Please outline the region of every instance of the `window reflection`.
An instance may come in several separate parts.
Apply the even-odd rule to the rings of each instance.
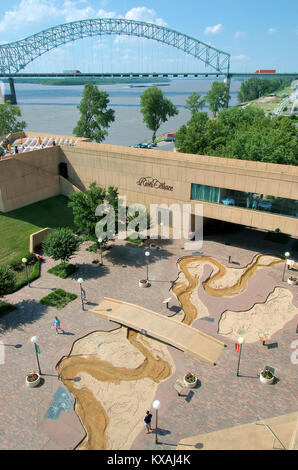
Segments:
[[[232,206],[278,214],[294,217],[298,217],[298,201],[291,199],[277,197],[263,194],[247,192],[196,184],[191,184],[191,199]]]

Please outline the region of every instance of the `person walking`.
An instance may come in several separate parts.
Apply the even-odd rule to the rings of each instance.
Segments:
[[[147,428],[147,432],[145,433],[149,434],[151,430],[152,432],[151,423],[152,415],[147,409],[146,414],[146,415],[144,419],[146,430]]]
[[[59,331],[60,329],[63,333],[63,331],[60,326],[60,321],[56,315],[55,318],[54,323],[56,331],[56,335],[60,334],[59,333]]]
[[[84,288],[82,286],[81,289],[81,297],[82,301],[86,300],[86,292]]]

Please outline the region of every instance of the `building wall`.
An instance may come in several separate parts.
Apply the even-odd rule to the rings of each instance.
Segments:
[[[2,208],[0,207],[3,212],[7,212],[50,197],[60,194],[60,186],[58,173],[59,153],[56,148],[49,148],[16,155],[11,158],[0,161],[0,188],[2,199]]]
[[[144,149],[86,143],[81,142],[77,147],[62,147],[63,153],[62,160],[68,163],[70,181],[81,189],[86,189],[93,181],[102,186],[118,186],[120,195],[126,196],[128,204],[136,202],[146,205],[165,203],[169,205],[176,203],[190,203],[193,210],[198,201],[191,201],[191,183],[196,183],[211,186],[259,193],[291,199],[298,199],[298,167],[205,156],[193,155]],[[282,232],[298,237],[298,220],[294,218],[241,208],[203,202],[204,217],[213,218],[268,230],[279,228]],[[143,186],[136,183],[142,177],[150,177],[157,178],[160,182],[172,187],[172,191]]]
[[[0,161],[0,210],[6,212],[61,193],[67,195],[74,190],[86,190],[94,180],[100,186],[115,186],[119,188],[119,195],[127,197],[127,204],[140,203],[149,208],[150,204],[190,204],[194,213],[195,204],[200,204],[200,201],[191,201],[191,184],[194,183],[236,190],[253,192],[298,200],[298,167],[215,157],[145,149],[139,149],[86,142],[81,139],[76,146],[65,145],[38,150],[18,155]],[[203,202],[204,217],[228,221],[267,230],[274,230],[278,228],[283,232],[298,237],[298,220],[294,218],[236,207]],[[154,178],[167,187],[159,188],[137,184],[143,177]],[[59,176],[59,162],[67,162],[68,172],[68,181]]]

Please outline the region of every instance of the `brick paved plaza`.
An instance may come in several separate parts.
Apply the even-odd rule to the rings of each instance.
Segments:
[[[71,261],[79,266],[78,271],[70,278],[62,280],[46,272],[54,263],[46,257],[41,269],[41,277],[32,283],[31,288],[26,287],[5,298],[9,302],[17,305],[18,309],[0,318],[0,340],[4,343],[5,361],[0,367],[0,449],[73,449],[84,436],[85,432],[76,414],[62,412],[56,421],[44,418],[56,391],[62,384],[58,379],[55,366],[64,355],[68,355],[75,340],[95,330],[112,330],[119,327],[116,323],[101,320],[86,310],[101,302],[105,296],[137,304],[166,315],[172,315],[179,310],[178,301],[172,296],[168,311],[162,302],[169,294],[169,290],[178,273],[176,262],[180,257],[192,253],[184,252],[182,241],[163,242],[161,250],[151,250],[149,269],[150,288],[144,289],[138,288],[138,280],[146,276],[144,247],[133,247],[117,240],[104,255],[104,267],[93,267],[91,261],[97,256],[85,250],[87,243],[82,244],[80,250]],[[187,437],[286,414],[297,411],[297,366],[291,362],[291,344],[296,338],[297,316],[270,339],[269,343],[276,347],[262,346],[261,342],[243,345],[239,377],[236,376],[238,357],[234,350],[235,343],[217,334],[218,319],[224,310],[248,310],[257,302],[263,302],[276,286],[287,288],[294,294],[294,305],[298,306],[297,287],[282,282],[283,264],[266,270],[261,269],[249,280],[247,290],[242,294],[229,298],[215,298],[208,295],[200,284],[199,295],[209,310],[209,316],[215,321],[197,320],[192,325],[228,344],[220,356],[216,366],[195,360],[172,347],[168,347],[176,366],[175,374],[159,385],[156,396],[161,402],[158,427],[158,449],[174,450],[181,439]],[[228,265],[229,256],[242,267],[247,265],[257,253],[282,254],[290,247],[263,241],[263,234],[253,231],[246,230],[237,234],[206,238],[202,250],[205,255],[214,257],[224,265]],[[53,289],[58,287],[77,294],[78,298],[62,310],[44,306],[38,302]],[[29,338],[37,334],[40,351],[40,362],[43,375],[40,386],[32,389],[25,386],[25,374],[36,368],[35,352]],[[178,396],[173,386],[177,378],[181,378],[189,370],[199,376],[199,386],[188,393]],[[265,364],[277,368],[277,382],[270,386],[263,386],[256,375]],[[155,433],[146,435],[143,429],[133,443],[132,449],[155,450]],[[78,281],[79,276],[83,278],[88,302],[82,312]],[[53,321],[57,314],[65,333],[56,336]],[[206,268],[204,279],[210,274]]]

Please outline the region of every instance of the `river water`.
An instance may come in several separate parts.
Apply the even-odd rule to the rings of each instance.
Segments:
[[[27,84],[15,83],[17,101],[22,113],[22,118],[27,124],[26,130],[36,132],[65,135],[73,135],[73,130],[79,118],[78,106],[82,97],[84,85],[64,86],[50,86],[34,84]],[[122,145],[133,145],[147,139],[151,139],[152,133],[143,122],[143,116],[140,111],[140,96],[146,89],[148,85],[132,87],[128,84],[116,84],[112,85],[98,85],[99,90],[105,90],[109,95],[110,102],[109,106],[115,110],[115,120],[108,130],[108,135],[104,142],[109,144]],[[204,95],[210,88],[213,80],[207,79],[173,79],[168,85],[160,87],[165,97],[172,101],[179,111],[178,115],[170,119],[160,127],[158,134],[174,131],[189,120],[190,112],[184,108],[186,100],[191,92],[196,91]],[[241,81],[232,81],[230,93],[231,97],[229,105],[233,107],[237,102],[237,94],[241,86]],[[208,111],[208,107],[204,107],[203,111]]]

